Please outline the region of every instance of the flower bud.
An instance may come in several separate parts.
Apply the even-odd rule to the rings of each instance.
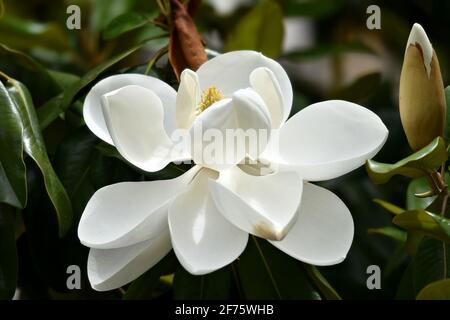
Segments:
[[[422,26],[416,23],[412,28],[407,44],[401,73],[399,99],[400,113],[402,124],[410,146],[415,152],[428,144],[435,138],[444,134],[445,111],[446,107],[443,83],[438,60],[431,44]]]

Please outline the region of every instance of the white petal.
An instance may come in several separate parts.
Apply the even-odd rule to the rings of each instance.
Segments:
[[[379,117],[368,109],[353,103],[339,100],[331,100],[311,105],[297,113],[282,126],[279,133],[279,150],[264,151],[262,158],[281,165],[278,170],[297,170],[305,180],[314,181],[331,179],[340,176],[353,170],[364,164],[366,160],[371,158],[381,149],[387,138],[389,132]]]
[[[220,55],[208,61],[201,65],[197,72],[202,90],[214,85],[218,87],[221,92],[229,97],[234,91],[245,88],[250,87],[250,75],[256,68],[265,67],[272,71],[278,81],[283,97],[283,108],[284,112],[282,122],[286,121],[289,115],[292,106],[293,98],[293,93],[291,84],[288,76],[282,66],[276,61],[266,57],[257,51],[234,51]]]
[[[421,25],[417,23],[415,23],[412,28],[410,33],[405,51],[407,50],[410,45],[414,45],[418,44],[422,53],[423,57],[423,62],[427,72],[430,77],[432,65],[431,67],[433,52],[433,48],[431,44],[425,31]]]
[[[192,179],[200,168],[196,166],[181,176],[174,179],[168,180],[141,182],[124,182],[111,185],[99,189],[88,202],[79,223],[78,230],[78,236],[81,242],[88,247],[106,249],[128,246],[158,236],[167,226],[167,215],[169,202],[177,195],[185,190]]]
[[[180,83],[177,94],[176,103],[176,120],[178,128],[186,129],[190,128],[196,116],[195,112],[198,105],[200,101],[200,88],[198,78],[196,73],[186,68],[181,74],[180,79]]]
[[[252,234],[268,239],[279,240],[283,238],[289,230],[296,218],[296,213],[300,203],[302,193],[303,183],[300,177],[294,172],[280,172],[263,176],[253,176],[246,173],[237,167],[235,167],[220,173],[219,179],[210,181],[210,191],[218,209],[228,220],[241,229]]]
[[[130,85],[109,93],[102,97],[102,103],[104,114],[108,129],[116,147],[122,156],[134,165],[146,171],[154,172],[160,170],[172,161],[179,161],[190,157],[184,152],[181,145],[175,145],[165,131],[163,122],[164,110],[161,101],[155,93],[148,89],[138,86]]]
[[[297,259],[310,264],[323,266],[336,264],[342,262],[345,258],[350,248],[352,242],[354,231],[353,221],[350,212],[343,202],[333,193],[325,189],[312,184],[306,183],[303,190],[302,202],[300,206],[297,220],[285,238],[281,241],[269,241],[275,246],[289,255]]]
[[[88,277],[91,284],[92,288],[98,291],[104,291],[116,289],[134,280],[159,262],[163,257],[169,253],[171,249],[170,234],[167,227],[155,238],[127,247],[115,249],[91,249],[89,253],[88,262]]]
[[[269,113],[263,99],[252,89],[248,88],[236,91],[231,98],[221,100],[209,107],[198,116],[190,130],[190,134],[192,143],[190,153],[195,163],[216,170],[224,170],[238,163],[248,154],[255,159],[265,148],[269,139],[271,126]]]
[[[250,75],[250,81],[251,85],[256,92],[262,97],[266,104],[270,113],[272,126],[273,129],[279,128],[283,121],[285,121],[284,116],[287,112],[288,115],[291,109],[285,110],[283,109],[289,107],[283,103],[284,97],[277,79],[273,72],[269,69],[265,67],[261,67],[254,70]]]
[[[107,143],[114,144],[109,134],[104,118],[101,105],[101,97],[107,93],[121,88],[128,85],[138,85],[151,90],[161,99],[164,109],[164,123],[166,131],[170,135],[176,127],[175,124],[175,105],[176,93],[174,89],[164,82],[156,78],[139,74],[121,74],[108,77],[99,82],[90,90],[85,99],[83,109],[83,114],[86,124],[92,132]]]
[[[205,274],[219,269],[235,260],[242,252],[246,246],[248,238],[248,234],[240,230],[227,221],[218,211],[209,195],[207,182],[209,178],[215,178],[217,173],[207,169],[203,169],[191,184],[190,189],[176,198],[169,209],[169,224],[173,248],[180,262],[187,271],[195,275]]]

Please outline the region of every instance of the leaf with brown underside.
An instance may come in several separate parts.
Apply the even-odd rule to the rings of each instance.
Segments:
[[[201,37],[196,27],[192,18],[189,14],[186,7],[178,0],[170,0],[173,25],[170,36],[169,45],[169,60],[178,79],[179,79],[181,73],[184,69],[188,68],[194,71],[198,69],[200,65],[207,61],[207,57]]]

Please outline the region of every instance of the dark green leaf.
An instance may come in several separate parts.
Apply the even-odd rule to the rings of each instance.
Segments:
[[[63,95],[62,93],[48,100],[43,106],[38,109],[37,110],[37,116],[41,130],[43,130],[46,128],[61,114],[60,109],[61,102],[62,102]]]
[[[377,72],[373,72],[362,76],[358,78],[351,83],[347,86],[336,91],[332,92],[330,96],[334,99],[346,100],[354,102],[359,103],[365,102],[376,90],[380,86],[381,82],[381,73]]]
[[[119,16],[112,20],[102,33],[105,40],[110,40],[117,37],[126,32],[142,27],[151,23],[155,16],[153,15],[149,15],[136,12],[128,12]]]
[[[241,286],[246,299],[320,299],[320,294],[313,288],[301,263],[285,254],[264,240],[250,236],[248,246],[236,263]]]
[[[414,284],[413,271],[414,265],[413,261],[408,264],[408,265],[406,269],[403,274],[398,287],[395,298],[401,300],[411,300],[415,299],[416,295],[416,290],[415,292]]]
[[[96,191],[90,182],[91,171],[92,169],[91,161],[93,155],[96,151],[95,147],[99,140],[86,127],[82,127],[66,138],[59,144],[55,155],[54,168],[67,192],[71,200],[75,217],[79,217],[83,211],[87,201],[92,195]]]
[[[442,137],[438,137],[428,145],[422,149],[394,164],[388,164],[377,162],[373,160],[368,160],[366,164],[366,168],[370,178],[374,183],[379,184],[385,183],[390,180],[391,177],[395,175],[401,175],[412,178],[418,178],[439,167],[446,161],[448,157],[444,141]]]
[[[309,276],[317,287],[318,287],[323,296],[328,300],[339,300],[343,299],[340,296],[325,278],[320,272],[318,268],[312,265],[307,264],[303,264]]]
[[[38,118],[43,120],[43,124],[51,123],[55,119],[69,107],[73,100],[78,94],[78,93],[96,79],[102,73],[120,61],[132,54],[146,44],[142,43],[129,49],[128,50],[117,55],[109,60],[102,63],[87,73],[78,81],[73,84],[66,90],[64,92],[59,105],[56,103],[57,97],[51,104],[47,105],[45,109],[41,107],[38,111]],[[162,35],[153,37],[153,39],[161,38]]]
[[[445,279],[447,280],[442,280],[434,282],[428,285],[422,289],[419,293],[416,298],[418,300],[450,300],[450,279]]]
[[[131,10],[136,0],[110,0],[104,1],[94,1],[91,3],[92,7],[90,12],[91,12],[89,19],[89,26],[93,31],[98,32],[105,29],[108,24],[115,18]]]
[[[72,209],[70,200],[63,186],[57,176],[51,164],[47,154],[46,147],[40,129],[32,99],[26,87],[17,80],[9,79],[7,89],[12,100],[15,104],[22,123],[24,139],[24,151],[34,160],[41,170],[47,192],[56,210],[59,223],[59,233],[62,237],[70,228],[72,219]]]
[[[49,73],[47,69],[34,59],[28,55],[20,51],[11,48],[3,44],[0,44],[0,69],[4,72],[8,73],[11,69],[15,74],[20,73],[22,83],[23,83],[32,89],[33,96],[37,96],[41,99],[47,99],[56,95],[61,92],[62,87]]]
[[[60,87],[64,90],[65,90],[78,81],[79,81],[80,77],[76,75],[69,73],[64,72],[55,70],[47,70],[48,73]]]
[[[283,17],[280,5],[275,0],[263,0],[250,11],[238,24],[231,34],[225,45],[225,50],[230,51],[246,49],[258,51],[269,57],[277,57],[281,54],[283,37]]]
[[[59,24],[51,22],[52,23],[45,23],[19,18],[14,15],[4,15],[0,21],[0,35],[2,42],[15,47],[23,49],[28,48],[31,46],[40,46],[59,51],[66,51],[70,48],[68,38]]]
[[[169,273],[174,271],[174,267],[177,263],[176,257],[172,251],[165,257],[156,265],[148,271],[132,282],[126,293],[123,297],[124,300],[137,300],[150,299],[154,298],[154,291],[156,287],[161,276]]]
[[[175,274],[173,285],[174,287],[174,299],[225,299],[229,298],[231,286],[232,276],[230,268],[226,268],[226,267],[209,274],[198,276],[191,275],[184,268],[180,266]]]
[[[413,262],[413,271],[414,287],[416,295],[427,285],[433,282],[449,278],[450,274],[450,246],[441,241],[428,237],[424,237],[420,244],[416,255]]]
[[[15,217],[13,209],[4,205],[0,204],[0,300],[12,298],[15,292],[17,279],[17,257],[15,235]]]
[[[101,143],[96,146],[96,148],[103,156],[115,158],[123,162],[132,167],[137,171],[141,172],[147,177],[153,180],[162,179],[171,179],[177,177],[185,172],[191,168],[185,165],[178,165],[173,163],[169,163],[164,169],[158,172],[145,172],[130,163],[119,153],[115,147],[105,143]]]
[[[0,201],[22,209],[25,205],[27,196],[26,181],[26,171],[23,158],[22,127],[20,117],[15,106],[4,85],[0,81],[0,151]]]

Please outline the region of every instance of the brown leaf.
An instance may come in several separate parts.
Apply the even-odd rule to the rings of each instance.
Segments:
[[[169,41],[169,60],[178,79],[180,78],[180,74],[184,69],[188,68],[194,71],[198,69],[200,65],[207,61],[207,56],[205,52],[201,36],[200,36],[192,18],[189,14],[187,8],[178,0],[171,0],[171,12],[173,24]],[[196,3],[200,1],[192,1]]]

